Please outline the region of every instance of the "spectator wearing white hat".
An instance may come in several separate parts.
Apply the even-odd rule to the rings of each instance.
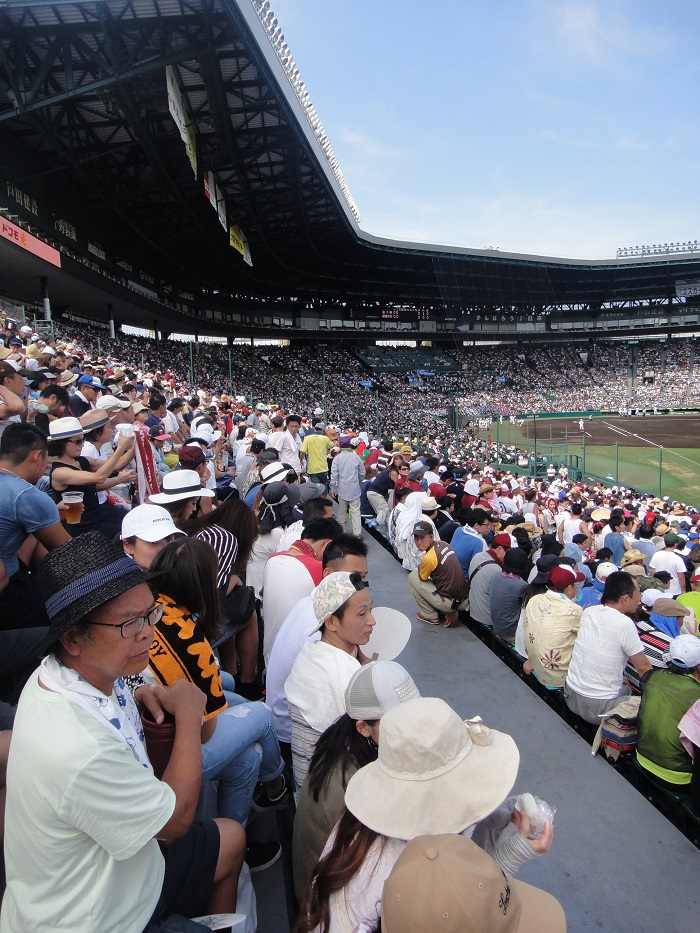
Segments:
[[[468,834],[512,875],[523,862],[548,850],[554,837],[551,822],[546,822],[541,837],[528,841],[529,823],[515,808],[515,798],[506,799],[516,779],[520,755],[511,736],[485,727],[479,718],[465,722],[441,699],[416,697],[389,710],[380,721],[378,758],[352,775],[345,794],[345,809],[332,833],[303,900],[295,933],[310,933],[320,928],[321,916],[329,916],[328,933],[340,933],[345,929],[358,929],[362,922],[368,930],[376,929],[380,918],[382,886],[410,840],[425,834]]]
[[[295,891],[298,898],[302,898],[333,827],[342,813],[347,783],[356,771],[377,758],[380,720],[389,709],[420,695],[412,678],[402,666],[392,661],[376,661],[361,667],[352,677],[345,692],[345,713],[322,734],[316,746],[305,781],[299,792],[293,839],[293,870]]]
[[[211,490],[203,488],[200,476],[195,470],[187,469],[181,469],[172,472],[163,477],[163,482],[161,492],[150,496],[149,502],[162,506],[169,512],[176,524],[180,524],[190,518],[196,510],[201,498],[213,498],[214,494]]]
[[[68,532],[74,537],[93,531],[99,531],[111,540],[120,532],[124,510],[112,506],[107,502],[100,503],[97,492],[104,484],[108,489],[112,472],[123,470],[132,458],[134,448],[133,439],[120,436],[115,452],[104,461],[82,455],[86,428],[93,436],[108,424],[109,418],[105,411],[91,410],[86,415],[85,425],[78,418],[68,417],[57,419],[49,425],[49,456],[54,458],[49,475],[52,494],[59,502],[64,492],[83,492],[83,510],[79,524],[66,525]]]
[[[185,533],[176,527],[169,512],[163,507],[152,504],[144,504],[136,507],[126,514],[122,522],[121,534],[122,548],[138,565],[144,572],[148,572],[155,557],[175,536]]]

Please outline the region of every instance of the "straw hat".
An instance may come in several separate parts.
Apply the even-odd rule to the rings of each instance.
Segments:
[[[60,382],[60,386],[65,388],[66,387],[73,384],[78,378],[78,375],[67,370],[62,372]]]
[[[421,933],[433,929],[442,933],[554,933],[566,933],[566,921],[563,909],[557,900],[549,894],[523,882],[508,878],[497,863],[482,849],[471,840],[459,835],[448,834],[435,836],[423,835],[413,840],[402,852],[383,887],[381,924],[385,933]]]
[[[109,423],[109,415],[106,411],[95,409],[91,409],[83,414],[79,419],[82,430],[87,433],[102,427]]]
[[[625,568],[629,565],[645,560],[645,555],[636,548],[631,549],[626,551],[621,560],[621,567]]]
[[[512,535],[516,528],[526,532],[530,538],[540,537],[543,533],[541,528],[538,528],[533,522],[526,521],[516,525],[512,524],[506,526],[505,532]]]
[[[49,440],[59,440],[76,436],[83,436],[84,430],[79,419],[74,417],[64,417],[53,421],[49,425]]]
[[[478,822],[496,809],[508,795],[514,784],[519,764],[519,752],[512,738],[503,733],[488,729],[476,720],[465,722],[442,700],[435,698],[415,698],[388,711],[381,721],[378,759],[356,772],[348,784],[345,797],[346,806],[364,825],[385,836],[408,840],[426,833],[458,833]]]

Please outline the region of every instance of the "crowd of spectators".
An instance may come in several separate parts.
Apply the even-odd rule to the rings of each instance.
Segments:
[[[390,658],[371,661],[388,618],[372,608],[360,519],[389,538],[405,570],[420,624],[458,627],[468,616],[519,650],[531,674],[564,694],[571,711],[592,723],[641,691],[639,763],[661,780],[696,790],[700,661],[695,595],[700,599],[700,515],[691,508],[622,488],[570,483],[565,473],[524,481],[504,464],[480,467],[489,444],[438,419],[470,380],[494,380],[493,396],[540,391],[533,373],[555,365],[545,348],[506,361],[495,347],[456,358],[459,371],[415,387],[416,411],[405,402],[410,385],[402,374],[369,371],[357,354],[332,346],[250,347],[192,346],[122,335],[111,341],[99,328],[59,329],[43,338],[28,326],[4,332],[0,352],[0,454],[1,762],[7,763],[6,888],[0,921],[2,931],[40,929],[57,920],[72,930],[192,931],[206,928],[189,917],[235,910],[241,876],[270,867],[280,856],[280,842],[246,840],[249,813],[298,806],[294,834],[295,885],[301,906],[293,933],[335,933],[350,929],[424,929],[430,921],[430,903],[406,923],[406,864],[447,853],[464,884],[490,875],[516,899],[519,888],[510,878],[523,862],[549,851],[553,836],[551,813],[529,795],[511,796],[520,757],[513,739],[474,720],[465,724],[442,700],[420,697],[409,673]],[[560,905],[541,894],[536,920],[553,930],[565,929]],[[591,370],[572,358],[559,381],[576,396]],[[212,780],[217,793],[200,798],[200,790]],[[504,448],[502,461],[526,454]],[[619,366],[612,349],[605,366]]]

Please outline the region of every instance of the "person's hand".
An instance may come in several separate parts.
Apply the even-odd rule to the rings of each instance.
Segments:
[[[527,815],[523,812],[519,811],[517,807],[513,810],[512,821],[529,846],[538,854],[543,854],[549,851],[553,842],[553,823],[550,821],[545,821],[543,830],[539,838],[533,839],[528,839],[528,834],[530,830],[530,821]]]
[[[119,472],[117,478],[119,482],[116,484],[118,485],[131,483],[136,481],[137,475],[136,470],[124,470]]]
[[[330,493],[333,499],[337,500],[338,498],[338,494],[336,490],[331,490]]]
[[[203,722],[206,705],[206,696],[199,688],[189,681],[179,677],[172,686],[154,685],[152,689],[153,696],[164,710],[173,715],[176,720],[190,716],[196,716],[200,722]]]
[[[146,708],[151,714],[155,722],[160,725],[164,720],[165,709],[154,691],[156,686],[148,684],[140,686],[134,690],[133,696],[136,702]]]
[[[57,503],[57,508],[59,513],[63,513],[67,514],[72,508],[74,509],[78,508],[81,513],[84,511],[84,506],[82,502],[69,504],[64,502],[62,500]]]
[[[116,447],[116,450],[122,453],[126,452],[129,449],[133,449],[134,445],[133,438],[127,437],[119,431],[119,435]]]

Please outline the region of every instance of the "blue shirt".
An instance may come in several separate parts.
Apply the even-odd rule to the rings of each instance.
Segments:
[[[60,518],[56,504],[47,493],[43,492],[14,474],[0,473],[0,557],[4,563],[8,575],[12,576],[20,568],[16,553],[30,533],[58,523]]]
[[[450,543],[453,550],[457,556],[465,577],[469,576],[469,565],[474,555],[480,553],[486,549],[486,543],[483,537],[469,527],[468,531],[461,527],[455,530]]]
[[[604,547],[609,548],[612,552],[612,562],[616,564],[619,567],[625,552],[624,537],[619,533],[608,533],[604,539]]]

